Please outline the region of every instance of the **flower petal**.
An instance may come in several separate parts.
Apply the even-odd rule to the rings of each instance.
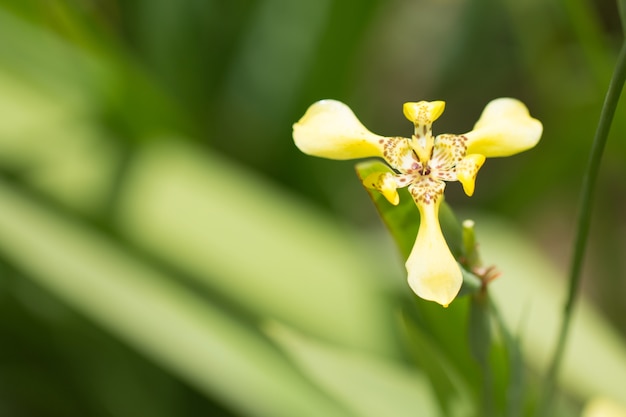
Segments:
[[[417,203],[421,216],[420,225],[415,244],[405,264],[408,274],[408,283],[412,290],[421,298],[437,302],[445,307],[451,303],[458,293],[462,284],[462,273],[455,259],[450,251],[442,234],[438,219],[438,209],[442,198],[439,198],[430,203]]]
[[[541,122],[531,117],[525,105],[516,99],[508,98],[500,98],[490,102],[485,108],[480,118],[471,132],[464,134],[467,138],[468,154],[481,154],[487,157],[499,157],[512,155],[534,147],[538,143],[543,130]]]
[[[458,181],[460,181],[466,194],[471,197],[474,194],[475,182],[478,171],[485,161],[485,156],[481,154],[472,154],[464,157],[456,166],[456,173]]]
[[[418,102],[406,102],[403,106],[403,113],[407,119],[415,124],[423,125],[424,124],[430,125],[442,114],[445,108],[445,101],[434,101],[432,102],[424,101]]]
[[[303,152],[310,155],[340,160],[379,156],[383,157],[383,145],[385,138],[372,133],[363,126],[348,106],[336,100],[322,100],[311,105],[304,115],[293,127],[293,136],[296,146]]]
[[[399,205],[399,195],[397,191],[398,185],[396,181],[396,177],[390,172],[374,172],[366,177],[363,181],[363,184],[368,188],[375,189],[379,191],[392,205]]]
[[[435,138],[433,154],[429,164],[431,168],[443,172],[452,170],[462,159],[466,154],[466,138],[463,136],[448,134],[441,134]],[[445,178],[445,174],[443,180],[452,181],[457,179],[453,177]]]
[[[419,209],[423,205],[427,205],[436,203],[443,197],[446,183],[444,181],[427,176],[423,176],[418,179],[414,179],[408,189]]]

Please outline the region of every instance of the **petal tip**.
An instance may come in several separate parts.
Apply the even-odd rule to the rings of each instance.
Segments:
[[[459,182],[461,182],[463,189],[467,196],[471,197],[474,194],[476,177],[479,170],[485,162],[486,156],[479,154],[472,154],[464,157],[462,161],[457,166],[457,178]]]
[[[408,273],[408,283],[415,294],[424,299],[437,302],[443,306],[449,305],[459,293],[463,279],[461,270],[449,249],[439,229],[427,225],[425,230],[422,224],[412,251],[405,265]]]
[[[406,102],[403,106],[403,113],[407,119],[415,124],[430,124],[440,117],[445,108],[445,101],[434,101],[430,102],[426,101],[421,101],[419,102]]]
[[[381,146],[379,142],[382,138],[366,129],[347,105],[339,101],[330,99],[323,99],[310,106],[300,120],[293,125],[293,137],[296,147],[305,154],[339,160],[354,159],[368,157],[381,156]]]
[[[472,131],[465,134],[467,141],[468,153],[475,153],[484,155],[488,157],[501,157],[516,154],[536,146],[540,139],[543,131],[543,127],[540,121],[530,116],[528,109],[521,101],[511,98],[499,98],[488,103]]]
[[[455,299],[460,290],[462,279],[461,273],[459,268],[458,275],[455,270],[453,273],[440,276],[426,276],[409,278],[409,285],[414,293],[421,298],[429,301],[433,301],[445,307],[449,306],[451,302]]]
[[[395,181],[394,175],[389,172],[375,172],[367,176],[363,181],[362,181],[365,187],[378,190],[385,198],[390,203],[396,207],[399,203],[399,195],[397,191],[397,185]]]

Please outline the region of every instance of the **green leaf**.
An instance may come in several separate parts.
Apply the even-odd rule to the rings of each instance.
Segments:
[[[508,368],[508,380],[502,385],[506,387],[505,394],[506,398],[504,408],[506,417],[518,417],[523,415],[524,398],[525,388],[525,365],[521,349],[523,344],[521,335],[513,336],[504,322],[494,302],[490,302],[491,315],[494,319],[498,333],[501,336],[504,347],[506,358],[506,368]]]
[[[75,222],[46,209],[0,181],[0,255],[13,266],[64,302],[208,396],[219,399],[233,410],[249,416],[268,417],[316,416],[323,415],[346,417],[350,416],[307,381],[257,332],[218,306],[209,303],[177,282],[177,278],[158,271],[132,257],[126,248]]]
[[[348,349],[306,337],[276,323],[271,323],[266,326],[267,333],[285,350],[300,369],[328,393],[359,417],[378,417],[382,416],[409,417],[419,415],[436,417],[441,415],[430,384],[421,372],[390,360],[355,350]]]
[[[527,240],[524,234],[507,224],[492,217],[477,217],[476,221],[480,226],[480,237],[481,252],[484,258],[496,260],[502,275],[488,287],[494,300],[500,300],[499,309],[503,320],[509,328],[519,329],[524,335],[524,356],[535,370],[544,372],[552,353],[562,313],[562,301],[565,295],[565,290],[559,280],[562,274],[539,249],[536,244]],[[602,394],[626,403],[626,393],[622,381],[626,380],[626,344],[623,338],[615,331],[589,302],[583,298],[578,305],[564,360],[560,381],[562,387],[581,398]]]
[[[463,296],[469,294],[473,294],[479,291],[482,287],[482,281],[474,274],[466,270],[464,267],[460,266],[461,267],[461,271],[463,275],[463,284],[459,292],[458,297]]]
[[[488,364],[490,348],[491,348],[491,325],[489,305],[489,300],[485,294],[478,294],[470,298],[470,302],[468,330],[469,344],[471,352],[476,361],[484,367]]]
[[[469,297],[458,298],[445,309],[438,304],[423,300],[417,297],[412,297],[403,308],[403,317],[408,326],[414,326],[420,329],[424,336],[456,370],[466,383],[473,389],[477,389],[480,381],[480,370],[477,362],[472,358],[467,339],[467,329],[467,318],[469,314]],[[413,349],[409,344],[408,350]]]
[[[278,320],[298,329],[344,345],[389,353],[393,352],[391,329],[392,316],[388,298],[381,288],[383,283],[377,280],[385,273],[380,260],[368,253],[360,241],[362,237],[352,230],[337,225],[244,169],[228,163],[210,152],[204,152],[179,141],[160,141],[146,145],[134,159],[134,165],[127,175],[120,201],[118,225],[125,236],[140,247],[184,272],[205,292],[218,294],[252,315]]]
[[[151,96],[150,82],[135,80],[142,76],[127,63],[95,58],[79,48],[60,41],[52,34],[19,21],[0,10],[0,34],[16,46],[0,49],[0,110],[7,118],[0,126],[0,163],[9,173],[17,172],[25,185],[44,192],[51,199],[90,217],[95,217],[153,256],[183,272],[206,293],[219,295],[252,315],[275,318],[296,327],[351,346],[367,347],[380,352],[393,352],[388,324],[391,320],[388,301],[382,293],[379,278],[385,274],[385,267],[370,255],[360,233],[342,228],[250,171],[222,160],[216,155],[190,144],[189,137],[175,135],[176,140],[151,143],[167,127],[154,123],[167,121],[159,115],[169,109]],[[133,145],[123,141],[143,136],[149,141]],[[359,326],[366,319],[371,326]]]
[[[412,198],[406,188],[399,189],[400,200],[399,204],[395,206],[389,203],[378,191],[366,188],[367,191],[382,219],[395,241],[404,259],[408,258],[416,238],[420,222],[419,212]],[[376,172],[393,172],[387,165],[380,161],[376,160],[362,162],[357,164],[355,168],[360,179],[363,180],[369,175]]]
[[[619,11],[619,16],[622,23],[622,31],[625,37],[626,35],[626,0],[617,0],[617,8]]]
[[[472,411],[477,409],[476,403],[468,386],[455,366],[445,354],[445,349],[441,349],[436,338],[432,337],[423,326],[418,325],[405,311],[402,317],[404,333],[409,351],[417,365],[428,377],[445,416],[463,416],[472,415]]]
[[[482,415],[487,417],[494,416],[494,397],[495,395],[494,368],[490,362],[490,356],[492,349],[491,320],[490,319],[489,300],[486,293],[479,293],[470,297],[470,306],[468,320],[468,331],[469,347],[473,357],[479,365],[481,369],[482,389]]]

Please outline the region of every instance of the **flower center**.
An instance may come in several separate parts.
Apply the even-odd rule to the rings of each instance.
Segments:
[[[415,124],[415,133],[412,137],[411,146],[417,155],[420,162],[425,166],[428,162],[432,156],[434,145],[434,138],[430,129],[430,125],[421,125]]]

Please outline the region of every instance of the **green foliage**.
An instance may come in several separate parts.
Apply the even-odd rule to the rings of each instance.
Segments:
[[[417,410],[425,415],[437,417],[441,414],[432,394],[431,384],[419,370],[385,360],[378,357],[365,354],[360,351],[352,351],[305,338],[275,323],[270,323],[267,328],[268,332],[290,356],[301,370],[354,415],[366,417],[374,417],[387,414],[397,416],[412,416]]]
[[[399,189],[400,201],[398,205],[394,206],[385,199],[382,194],[374,190],[366,189],[368,194],[372,200],[382,220],[393,237],[398,248],[404,259],[408,258],[418,232],[420,221],[419,213],[415,204],[407,189]],[[387,165],[380,161],[368,161],[357,164],[356,169],[358,177],[363,180],[369,175],[376,172],[391,172],[392,170]]]
[[[618,5],[618,7],[622,28],[623,29],[625,35],[626,33],[626,4],[623,0],[619,0],[617,1]]]
[[[558,221],[571,218],[583,165],[622,34],[610,18],[619,15],[605,4],[495,1],[446,2],[318,1],[81,1],[1,0],[0,5],[0,263],[0,414],[19,416],[335,416],[414,415],[437,416],[528,416],[536,406],[536,386],[545,367],[555,336],[564,292],[554,262],[568,242]],[[404,100],[446,99],[448,109],[436,128],[454,132],[468,130],[489,98],[519,96],[545,125],[545,135],[537,150],[505,162],[489,161],[478,178],[476,195],[469,201],[451,184],[439,218],[453,254],[463,257],[462,232],[454,213],[471,201],[479,251],[487,265],[495,263],[504,275],[489,286],[490,302],[481,297],[479,278],[465,270],[463,295],[447,308],[415,298],[406,284],[401,260],[407,257],[419,228],[419,213],[405,189],[396,208],[375,192],[370,195],[393,239],[391,246],[350,163],[337,163],[301,156],[291,141],[291,125],[311,102],[325,97],[346,100],[381,135],[409,135],[400,110]],[[612,277],[624,277],[623,197],[624,141],[610,141],[599,180],[597,231],[593,236],[588,293],[599,308],[584,300],[579,307],[562,373],[559,415],[573,416],[592,395],[602,394],[626,403],[623,282]],[[611,136],[625,136],[624,103],[618,106]],[[383,167],[380,161],[358,164],[358,175]],[[496,221],[494,213],[513,219],[525,232]]]

